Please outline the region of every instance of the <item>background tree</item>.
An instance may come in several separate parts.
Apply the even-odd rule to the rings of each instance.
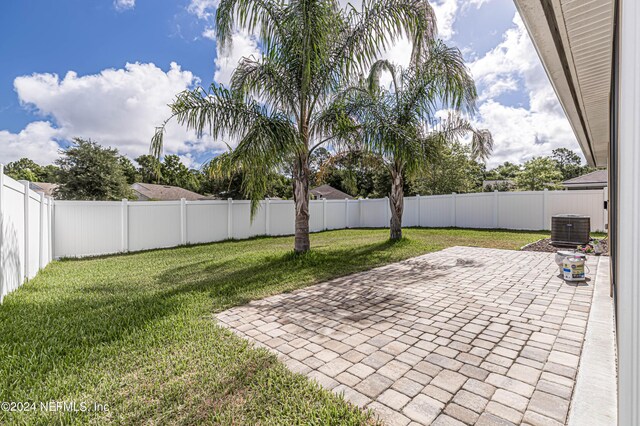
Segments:
[[[200,191],[200,184],[198,176],[198,171],[192,171],[183,164],[178,155],[166,155],[160,167],[160,183],[164,185],[168,185],[180,187],[192,191],[196,192]]]
[[[595,170],[587,165],[583,165],[581,157],[576,153],[566,148],[557,148],[552,151],[551,159],[554,160],[562,176],[563,181],[577,177]]]
[[[459,114],[452,114],[449,119],[439,125],[437,130],[433,128],[437,111],[441,109],[450,109],[466,113],[473,113],[476,96],[475,84],[458,49],[450,48],[440,41],[430,45],[428,51],[423,52],[424,58],[414,57],[408,68],[402,69],[385,60],[374,63],[368,78],[347,89],[336,97],[333,109],[327,113],[327,124],[342,134],[348,135],[355,131],[364,148],[382,157],[391,178],[391,188],[389,199],[391,211],[390,238],[394,240],[402,238],[402,222],[405,176],[415,174],[432,160],[444,142],[453,140],[467,133],[472,133],[472,153],[477,158],[485,158],[493,148],[491,134],[487,131],[473,129],[468,121]],[[392,84],[388,90],[379,84],[382,72],[388,72],[391,76]]]
[[[57,167],[50,165],[43,167],[30,159],[25,157],[13,162],[8,163],[5,169],[5,174],[16,180],[25,180],[33,182],[49,182],[54,183],[56,180]]]
[[[55,163],[60,167],[59,178],[59,186],[53,194],[57,198],[72,200],[118,200],[133,196],[132,191],[127,183],[127,179],[121,165],[117,149],[104,148],[92,141],[75,138],[73,144],[61,153],[61,157]]]
[[[258,34],[262,55],[258,58],[242,58],[232,76],[229,90],[214,86],[208,92],[201,89],[181,93],[171,106],[173,118],[201,136],[206,132],[214,139],[225,136],[239,139],[238,144],[224,164],[244,171],[243,191],[252,201],[253,215],[268,189],[269,177],[289,163],[292,172],[293,192],[295,207],[295,251],[299,253],[309,251],[309,207],[310,157],[316,149],[331,140],[331,135],[318,126],[318,118],[326,107],[329,99],[347,76],[368,66],[383,49],[405,34],[415,41],[414,56],[436,35],[434,12],[427,0],[392,0],[364,1],[360,11],[351,6],[344,11],[336,0],[221,0],[216,13],[216,39],[223,50],[230,46],[234,32],[239,28]],[[153,151],[158,158],[162,152],[164,125],[158,129],[152,141]]]
[[[201,188],[201,193],[214,196],[221,199],[231,198],[235,200],[241,200],[245,199],[242,187],[242,183],[244,179],[243,171],[237,171],[230,176],[222,176],[216,175],[209,177],[206,173],[202,174],[203,178],[203,182]],[[283,175],[279,174],[275,174],[270,178],[266,193],[265,198],[269,198],[292,199],[292,192],[290,179]]]
[[[430,162],[428,166],[421,169],[410,179],[411,192],[416,194],[425,195],[451,194],[452,192],[461,193],[477,192],[482,187],[483,173],[483,165],[474,159],[470,147],[465,144],[456,141],[444,144],[437,156]]]
[[[319,173],[322,167],[331,159],[332,155],[330,151],[324,147],[318,147],[310,154],[309,165],[311,179],[309,184],[315,187],[321,184],[318,180]]]
[[[151,155],[143,155],[136,158],[135,161],[138,165],[138,173],[140,176],[141,182],[146,183],[150,183],[159,184],[162,178],[161,173],[161,163],[155,156]]]
[[[317,185],[327,184],[352,196],[361,198],[384,196],[390,192],[390,180],[381,158],[369,152],[353,150],[346,150],[332,155],[325,161],[317,172],[314,179]]]
[[[131,161],[126,156],[120,156],[118,160],[121,168],[126,178],[128,184],[130,185],[140,181],[140,175],[138,171]]]
[[[57,183],[58,183],[58,178],[59,168],[52,164],[50,164],[43,167],[43,175],[42,173],[40,182]]]
[[[522,165],[515,164],[508,161],[487,172],[486,176],[485,176],[487,180],[508,180],[515,179],[522,169]]]
[[[562,174],[557,168],[555,162],[548,157],[535,157],[525,163],[521,172],[517,175],[515,180],[518,190],[525,191],[538,191],[546,189],[559,189],[559,184],[562,179]]]

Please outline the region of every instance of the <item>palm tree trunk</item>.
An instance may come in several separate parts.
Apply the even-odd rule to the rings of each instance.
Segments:
[[[309,228],[309,169],[307,160],[300,158],[297,163],[293,173],[293,190],[295,209],[295,236],[294,251],[297,253],[304,253],[310,251]]]
[[[389,199],[391,212],[390,229],[390,240],[398,240],[402,238],[402,219],[404,204],[403,179],[402,172],[392,168],[391,172],[392,180],[391,191]]]

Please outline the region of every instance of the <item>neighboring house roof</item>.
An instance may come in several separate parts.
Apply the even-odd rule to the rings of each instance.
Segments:
[[[318,199],[339,200],[349,199],[353,199],[353,197],[329,185],[325,184],[315,188],[311,189],[310,192],[314,198]]]
[[[38,193],[44,193],[45,196],[53,197],[53,193],[58,186],[58,184],[42,182],[29,182],[30,189]]]
[[[590,187],[603,188],[607,186],[608,180],[608,172],[605,168],[605,170],[599,170],[574,178],[562,182],[562,185],[567,188],[581,188]]]
[[[154,200],[155,201],[175,201],[184,198],[187,200],[192,201],[203,199],[203,195],[178,187],[173,186],[143,183],[134,183],[131,187],[140,201]]]

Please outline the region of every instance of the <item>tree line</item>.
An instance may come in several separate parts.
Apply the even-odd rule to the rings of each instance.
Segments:
[[[220,198],[244,199],[243,184],[244,177],[241,171],[223,178],[208,170],[207,164],[200,168],[188,168],[177,155],[166,155],[161,161],[152,155],[142,155],[132,161],[112,148],[106,148],[91,140],[75,139],[73,144],[51,165],[43,166],[26,157],[5,166],[5,174],[17,180],[55,183],[59,185],[56,196],[61,199],[116,200],[133,197],[130,187],[132,183],[147,183],[176,186],[204,195]],[[507,162],[487,171],[484,163],[474,159],[467,145],[457,142],[443,144],[427,166],[404,178],[404,195],[436,195],[453,193],[467,193],[497,190],[501,191],[559,189],[561,182],[595,170],[582,162],[578,154],[566,148],[555,149],[549,157],[538,157],[521,164]],[[331,152],[325,148],[319,148],[310,157],[310,187],[327,184],[357,198],[382,198],[389,195],[391,188],[391,178],[381,159],[370,152],[360,151]],[[271,198],[292,199],[291,171],[281,170],[270,177],[266,195]],[[503,181],[496,184],[483,186],[483,181]]]

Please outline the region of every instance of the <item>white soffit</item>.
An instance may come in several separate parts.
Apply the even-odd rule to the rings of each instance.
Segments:
[[[611,80],[612,62],[614,0],[514,0],[525,24],[588,162],[593,165],[607,166],[609,136],[609,101]]]

